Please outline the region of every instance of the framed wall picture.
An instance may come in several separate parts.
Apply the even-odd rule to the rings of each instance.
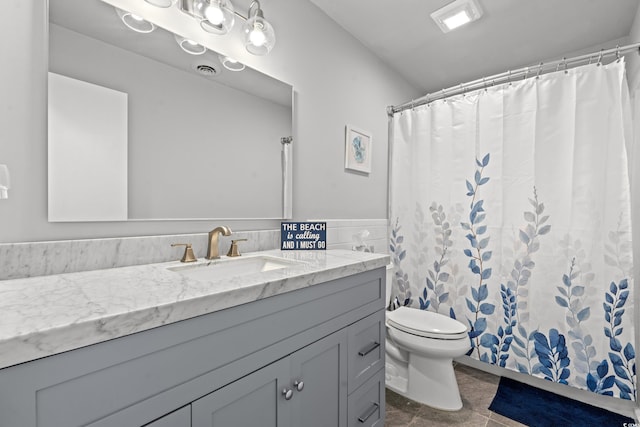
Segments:
[[[370,133],[357,128],[351,125],[346,125],[345,142],[345,168],[367,174],[371,172],[372,141],[372,137]]]

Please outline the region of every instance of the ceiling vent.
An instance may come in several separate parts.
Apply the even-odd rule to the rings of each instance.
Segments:
[[[437,10],[430,15],[431,17],[442,31],[446,33],[459,27],[479,19],[483,13],[479,4],[474,0],[456,0]]]
[[[198,62],[194,63],[192,68],[199,74],[207,77],[211,77],[216,76],[220,71],[214,64],[206,62]]]

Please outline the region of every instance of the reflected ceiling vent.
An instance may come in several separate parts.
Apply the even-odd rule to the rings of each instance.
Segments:
[[[199,62],[193,64],[192,68],[199,74],[207,77],[211,77],[215,76],[220,73],[219,69],[214,64],[206,62]]]

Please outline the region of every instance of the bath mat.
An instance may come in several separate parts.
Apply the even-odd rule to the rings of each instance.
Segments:
[[[528,385],[501,376],[497,392],[490,406],[489,410],[511,419],[532,427],[569,426],[614,426],[633,425],[634,420],[625,416],[615,413]]]

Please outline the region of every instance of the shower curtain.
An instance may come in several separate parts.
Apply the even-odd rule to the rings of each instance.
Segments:
[[[487,363],[608,396],[636,400],[630,189],[626,145],[631,143],[630,105],[623,60],[607,65],[593,64],[476,91],[395,114],[391,120],[390,165],[390,250],[395,269],[393,289],[395,305],[407,305],[448,315],[469,326],[470,356]]]

